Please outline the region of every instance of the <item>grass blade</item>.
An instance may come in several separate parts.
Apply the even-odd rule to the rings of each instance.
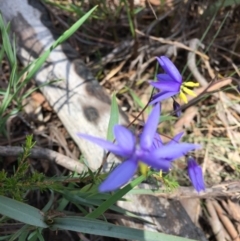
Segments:
[[[121,226],[117,226],[113,224],[107,223],[102,221],[84,217],[63,217],[61,218],[55,218],[54,221],[53,228],[74,231],[84,233],[97,235],[117,238],[130,240],[149,241],[191,241],[191,239],[188,239],[155,232],[125,227]]]
[[[115,125],[119,123],[119,113],[118,106],[115,93],[113,93],[111,105],[111,109],[110,118],[108,126],[107,135],[107,140],[112,141],[114,140],[113,128],[114,126]]]
[[[39,212],[41,211],[31,206],[9,198],[8,197],[0,196],[0,213],[3,215],[27,224],[44,228],[49,227],[45,224],[44,220],[44,216]]]
[[[115,194],[105,201],[97,208],[94,211],[87,215],[88,216],[86,217],[97,218],[101,215],[115,203],[122,198],[122,197],[136,186],[142,182],[146,177],[142,175],[134,180],[126,186],[115,193]]]
[[[34,62],[33,67],[29,72],[25,80],[22,84],[25,85],[25,82],[28,82],[41,67],[48,57],[53,49],[54,49],[59,45],[61,44],[66,40],[83,24],[90,16],[95,10],[98,7],[96,6],[89,11],[81,18],[67,30],[56,40],[48,50],[44,52],[42,56],[40,57]]]

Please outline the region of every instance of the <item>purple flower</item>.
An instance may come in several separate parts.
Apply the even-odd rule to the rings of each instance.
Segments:
[[[160,56],[162,57],[156,57],[159,63],[166,73],[162,74],[158,74],[157,77],[157,81],[151,81],[150,84],[154,87],[160,90],[160,93],[154,95],[152,100],[149,104],[155,104],[163,100],[175,95],[179,93],[181,89],[182,79],[182,77],[178,70],[175,66],[170,59],[165,56]]]
[[[192,183],[194,187],[197,191],[197,192],[204,191],[205,189],[204,179],[203,176],[202,169],[191,156],[188,160],[188,174]]]
[[[114,169],[107,178],[99,187],[99,191],[102,192],[112,191],[127,183],[134,175],[138,167],[140,161],[158,170],[168,170],[173,160],[186,154],[187,152],[198,148],[199,146],[194,144],[184,143],[179,144],[174,141],[171,144],[163,145],[159,148],[154,148],[154,142],[160,114],[160,106],[158,103],[151,112],[140,136],[135,137],[127,128],[119,125],[114,125],[114,135],[116,140],[116,144],[99,138],[79,133],[78,136],[88,140],[117,155],[125,158],[125,161]]]

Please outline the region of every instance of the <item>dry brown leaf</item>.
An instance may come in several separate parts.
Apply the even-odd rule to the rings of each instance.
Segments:
[[[117,66],[110,71],[106,76],[101,83],[102,86],[106,81],[107,81],[109,80],[119,72],[122,68],[126,62],[126,60],[123,61]]]
[[[42,94],[38,92],[34,92],[31,96],[32,99],[35,103],[37,107],[41,105],[47,110],[50,111],[52,111],[52,109],[46,99]]]

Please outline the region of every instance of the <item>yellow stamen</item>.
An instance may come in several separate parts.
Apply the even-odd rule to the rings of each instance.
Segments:
[[[188,103],[188,101],[186,95],[181,91],[180,90],[179,97],[184,103]]]
[[[189,81],[185,82],[181,85],[188,87],[198,87],[199,85],[200,84],[195,82]]]
[[[191,90],[186,87],[182,86],[181,85],[181,90],[188,94],[188,95],[195,96],[197,95]]]
[[[162,178],[162,170],[160,170],[159,173],[160,178]]]
[[[139,162],[139,170],[142,175],[147,176],[148,171],[149,167],[145,164],[141,162]]]

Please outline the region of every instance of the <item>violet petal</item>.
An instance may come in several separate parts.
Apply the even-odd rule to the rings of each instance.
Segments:
[[[158,170],[162,170],[166,172],[171,168],[172,162],[164,159],[156,158],[149,153],[148,154],[142,155],[141,159],[142,161],[143,162],[149,166],[150,166],[155,169]]]
[[[169,74],[172,78],[178,82],[182,83],[182,77],[178,70],[171,60],[165,56],[161,56],[160,59],[158,56],[157,59],[161,66],[167,74]]]
[[[133,134],[125,127],[120,125],[115,125],[114,128],[114,133],[118,146],[120,146],[125,153],[129,153],[127,154],[130,155],[133,153],[135,146],[135,138]]]
[[[104,149],[109,151],[115,154],[123,157],[127,157],[129,154],[124,152],[126,151],[124,150],[119,146],[103,139],[99,138],[84,134],[78,133],[77,134],[78,136],[94,143],[98,145]]]
[[[171,141],[166,144],[169,145],[170,145],[178,143],[182,137],[184,133],[185,132],[180,132],[179,134],[175,135]]]
[[[154,136],[156,133],[157,128],[160,116],[160,104],[157,104],[152,110],[152,111],[149,116],[147,122],[146,122],[142,133],[140,137],[140,144],[141,148],[145,150],[149,149],[152,145],[153,144]]]
[[[154,95],[151,102],[148,104],[152,105],[162,101],[177,94],[178,94],[178,92],[174,92],[165,91],[161,92],[157,94]]]
[[[180,84],[174,80],[173,81],[170,77],[170,80],[165,80],[155,81],[151,81],[150,84],[154,87],[162,91],[179,92],[180,90]],[[163,75],[165,75],[164,73]]]
[[[155,133],[152,147],[153,150],[161,147],[163,144],[162,140],[159,134],[157,133]]]
[[[188,163],[188,173],[191,181],[194,187],[197,191],[198,192],[203,191],[205,190],[205,186],[204,181],[202,169],[196,162],[193,158],[189,158]]]
[[[113,191],[119,188],[128,182],[134,175],[136,171],[138,166],[138,162],[135,160],[126,160],[121,164],[116,167],[103,182],[99,187],[99,192],[106,192]]]
[[[173,160],[179,158],[184,155],[188,153],[187,152],[197,149],[201,147],[200,145],[185,143],[178,143],[174,144],[168,145],[163,146],[159,149],[154,150],[151,154],[152,155],[154,159],[162,159]]]

